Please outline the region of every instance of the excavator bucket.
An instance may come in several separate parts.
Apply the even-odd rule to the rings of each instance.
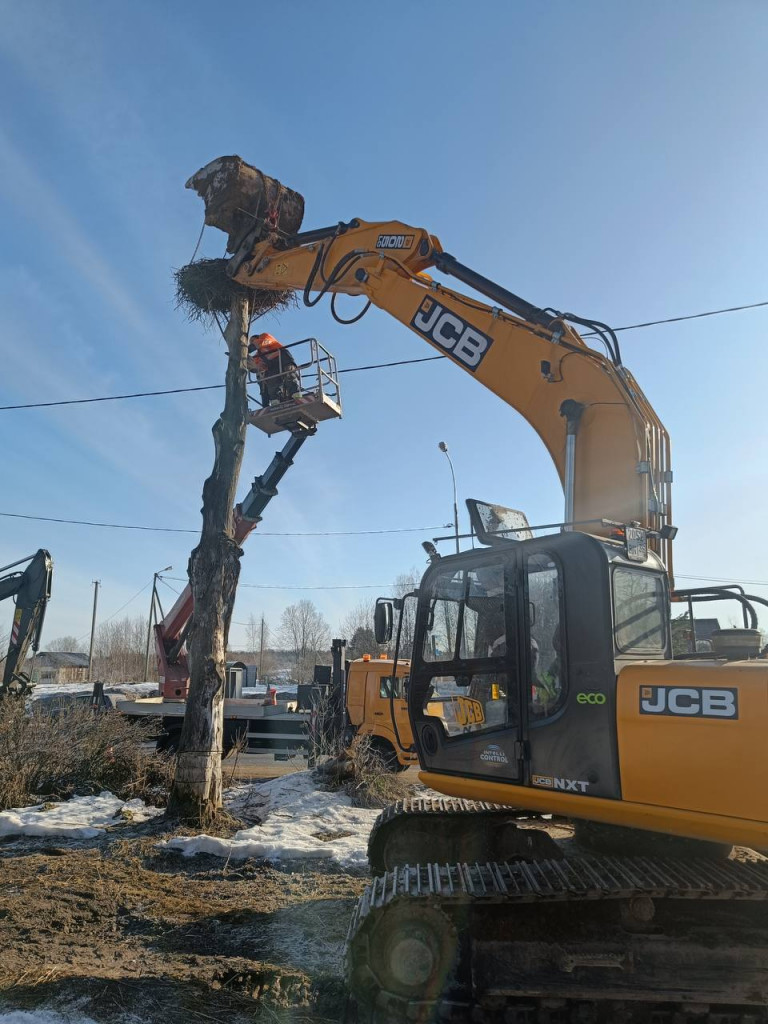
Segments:
[[[215,159],[192,175],[185,187],[195,190],[205,203],[205,224],[216,227],[228,235],[227,251],[235,253],[247,237],[249,246],[268,238],[275,240],[296,234],[301,227],[304,211],[304,199],[302,195],[288,188],[236,156],[226,156]]]

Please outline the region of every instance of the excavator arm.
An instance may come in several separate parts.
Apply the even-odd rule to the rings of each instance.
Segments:
[[[396,221],[372,223],[356,220],[317,230],[287,233],[281,229],[280,214],[251,183],[246,196],[242,184],[247,172],[261,174],[240,162],[237,182],[220,173],[225,157],[196,173],[188,184],[205,198],[207,222],[230,232],[228,273],[239,283],[261,290],[297,290],[311,307],[329,292],[334,316],[343,323],[333,307],[335,293],[358,295],[387,312],[519,412],[539,435],[552,458],[565,491],[565,520],[576,529],[605,536],[612,529],[601,520],[639,524],[650,532],[651,547],[660,554],[671,574],[671,475],[669,436],[631,373],[622,365],[617,338],[605,325],[551,309],[540,309],[444,253],[439,240],[425,230]],[[224,207],[255,211],[246,230],[233,231],[231,221],[220,214]],[[454,278],[491,302],[471,297],[429,276],[432,268]],[[606,348],[606,355],[586,343],[572,325],[585,326]],[[498,438],[497,447],[501,457],[505,440]],[[279,191],[269,193],[279,206]]]
[[[0,573],[29,561],[25,570],[0,575],[0,601],[13,597],[16,604],[8,650],[3,666],[3,673],[0,685],[0,699],[7,694],[23,695],[31,689],[31,681],[22,670],[29,647],[37,651],[40,640],[46,607],[51,594],[52,572],[52,558],[46,550],[40,549],[36,554],[0,568]]]

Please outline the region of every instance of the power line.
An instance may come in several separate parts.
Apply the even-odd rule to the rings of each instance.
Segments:
[[[54,407],[83,404],[89,404],[112,401],[223,389],[225,384],[199,386],[86,398],[18,404],[0,406],[0,411]],[[680,316],[644,322],[613,328],[615,332],[628,331],[752,309],[768,306],[768,300],[758,302]],[[445,359],[444,355],[432,356],[345,368],[338,370],[338,374],[358,372],[409,365]],[[583,334],[583,337],[593,337],[595,332]]]
[[[126,602],[116,611],[106,618],[100,621],[97,626],[97,629],[104,625],[110,621],[126,608],[144,592],[151,584],[153,580],[150,580]],[[90,629],[89,632],[78,637],[78,641],[90,636]]]
[[[284,585],[262,584],[253,584],[238,582],[238,588],[274,590],[348,590],[371,589],[386,589],[396,585],[391,583],[381,584],[370,584],[316,585]],[[178,582],[188,582],[182,578],[172,577],[168,577]]]
[[[0,406],[0,411],[61,406],[94,403],[155,396],[221,389],[226,386],[218,383],[217,385],[200,386],[133,393],[117,395],[54,401]]]
[[[750,580],[735,580],[731,578],[708,577],[704,576],[679,574],[675,573],[675,579],[684,579],[705,582],[721,583],[744,586],[751,586],[768,587],[768,581]]]
[[[347,590],[370,589],[384,589],[394,587],[394,583],[374,584],[348,584],[326,585],[299,585],[293,584],[285,585],[240,583],[238,587],[253,589],[280,590]],[[696,580],[706,582],[718,582],[748,586],[768,586],[768,581],[744,580],[676,574],[676,579]],[[187,582],[184,578],[168,577],[179,582]]]
[[[200,529],[173,528],[89,521],[4,512],[0,512],[0,517],[14,518],[28,520],[111,529],[169,533],[199,534]],[[376,535],[421,532],[450,528],[451,524],[442,524],[418,527],[378,529],[353,531],[304,531],[282,532],[258,530],[258,536],[283,537],[319,537]]]

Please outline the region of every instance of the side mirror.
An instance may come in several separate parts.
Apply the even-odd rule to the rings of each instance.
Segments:
[[[380,645],[387,645],[392,638],[394,617],[393,602],[388,599],[379,598],[376,602],[374,614],[374,632],[376,643]]]

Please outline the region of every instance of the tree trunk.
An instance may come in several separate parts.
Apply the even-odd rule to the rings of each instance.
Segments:
[[[215,445],[214,468],[203,488],[203,523],[200,542],[190,555],[189,576],[194,602],[193,620],[187,643],[190,669],[190,683],[174,782],[167,813],[205,825],[213,819],[222,805],[222,781],[221,766],[227,642],[239,575],[242,550],[234,540],[233,510],[245,443],[248,410],[246,393],[249,304],[243,297],[233,297],[229,321],[224,334],[228,347],[225,406],[212,431]]]

